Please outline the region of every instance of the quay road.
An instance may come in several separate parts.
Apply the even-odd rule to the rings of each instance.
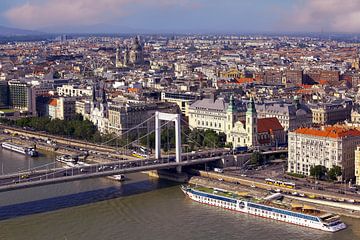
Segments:
[[[283,193],[287,193],[292,194],[296,192],[298,194],[303,194],[311,198],[316,199],[323,199],[329,201],[347,201],[351,203],[353,200],[360,204],[360,196],[355,194],[341,194],[323,190],[319,190],[311,189],[303,187],[294,189],[291,189],[283,187],[270,185],[265,183],[264,179],[256,179],[248,177],[236,176],[228,174],[224,174],[218,173],[213,172],[199,171],[199,176],[217,180],[221,179],[223,181],[233,183],[240,184],[251,187],[256,187],[261,189],[268,190],[280,189]]]
[[[31,138],[46,140],[51,140],[56,142],[57,143],[63,144],[69,146],[87,149],[91,149],[95,151],[105,152],[110,153],[114,153],[118,154],[119,150],[118,149],[114,147],[97,144],[85,141],[77,140],[58,136],[45,133],[44,132],[32,131],[19,128],[12,127],[4,125],[0,125],[0,129],[7,133],[20,135]]]

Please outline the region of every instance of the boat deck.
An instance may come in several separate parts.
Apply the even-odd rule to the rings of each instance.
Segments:
[[[313,216],[317,217],[321,217],[330,213],[325,212],[308,205],[304,205],[294,201],[286,199],[278,200],[265,200],[266,195],[250,196],[248,192],[240,193],[236,193],[220,189],[212,188],[208,188],[200,186],[192,186],[192,189],[202,192],[218,195],[224,197],[256,203],[285,210],[296,212]]]

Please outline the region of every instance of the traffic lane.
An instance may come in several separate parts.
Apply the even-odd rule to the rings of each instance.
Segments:
[[[38,173],[19,175],[14,176],[4,179],[0,179],[0,185],[4,185],[22,183],[44,180],[67,176],[74,176],[89,173],[103,172],[116,170],[119,169],[124,169],[149,165],[153,165],[161,163],[168,163],[167,158],[162,161],[156,160],[149,161],[151,160],[146,160],[132,161],[124,163],[117,163],[99,164],[88,166],[80,166],[72,168],[63,168],[59,170],[55,171],[48,171],[44,173]]]

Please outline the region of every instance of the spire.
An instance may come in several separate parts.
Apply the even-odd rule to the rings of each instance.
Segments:
[[[105,89],[105,85],[103,85],[102,88],[102,102],[104,105],[107,101]]]
[[[230,98],[229,104],[227,110],[229,112],[234,112],[235,108],[235,103],[233,95],[231,95]]]
[[[95,83],[92,87],[92,101],[95,102],[96,102],[96,94]]]
[[[253,97],[252,98],[251,96],[250,101],[247,106],[247,112],[252,113],[256,113],[255,103]]]

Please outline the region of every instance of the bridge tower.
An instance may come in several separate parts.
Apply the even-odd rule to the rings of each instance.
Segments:
[[[156,159],[160,159],[161,157],[161,120],[170,121],[176,122],[175,123],[175,136],[176,144],[175,142],[176,150],[176,162],[179,163],[181,162],[181,127],[180,123],[181,119],[181,115],[179,114],[162,113],[157,111],[155,114],[155,155]],[[181,166],[177,166],[177,172],[181,173]]]

